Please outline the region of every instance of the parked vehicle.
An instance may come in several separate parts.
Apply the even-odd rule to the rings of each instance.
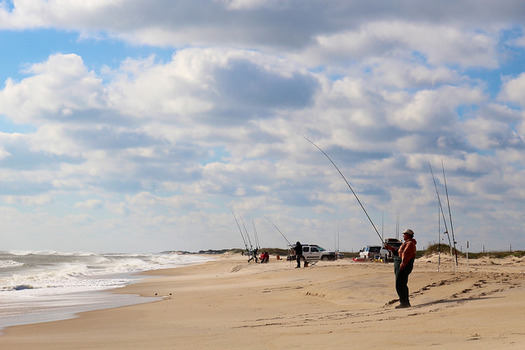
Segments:
[[[396,238],[389,238],[385,239],[385,244],[386,244],[393,247],[398,248],[401,246],[402,242],[402,241]],[[388,251],[388,256],[386,257],[386,261],[390,261],[393,260],[393,255],[391,251]]]
[[[366,245],[366,246],[361,249],[359,254],[360,258],[363,258],[369,260],[373,260],[384,259],[385,262],[388,257],[390,252],[381,246]]]
[[[337,259],[336,253],[333,251],[329,251],[317,245],[309,244],[303,244],[303,256],[305,260],[330,260],[332,261]],[[296,260],[295,253],[288,256],[288,260]]]
[[[359,257],[369,260],[377,260],[381,259],[385,262],[393,260],[393,253],[379,245],[375,246],[376,245],[367,245],[362,249],[360,250]],[[387,238],[384,243],[396,248],[399,248],[403,242],[401,240],[394,238]]]
[[[385,240],[385,244],[386,244],[393,247],[398,248],[402,245],[402,241],[396,238],[388,238],[386,239]]]

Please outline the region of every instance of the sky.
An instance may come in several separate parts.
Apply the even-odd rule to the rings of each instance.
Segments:
[[[367,1],[301,0],[0,0],[0,251],[148,252],[240,248],[246,247],[235,220],[263,247],[286,248],[287,241],[317,244],[331,250],[354,251],[411,228],[421,249],[438,242],[448,243],[453,231],[459,249],[473,251],[525,250],[525,3],[520,0]],[[348,182],[349,186],[328,159],[305,138],[312,140],[332,159]],[[349,187],[355,192],[369,216],[369,220]],[[436,188],[443,208],[441,215]]]

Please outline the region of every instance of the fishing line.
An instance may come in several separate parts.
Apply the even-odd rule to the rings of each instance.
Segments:
[[[361,202],[358,197],[356,193],[351,186],[343,174],[331,158],[317,145],[312,141],[307,138],[308,137],[303,136],[307,141],[317,148],[320,152],[326,156],[328,160],[329,160],[339,173],[353,194],[366,215],[368,219],[372,225],[375,231],[382,243],[383,244],[384,244],[383,240],[378,230],[369,215]]]
[[[282,236],[286,241],[289,246],[292,247],[293,247],[293,246],[286,237],[281,231],[269,218],[265,216],[265,217],[276,229]]]
[[[250,249],[253,250],[253,246],[249,235],[244,222],[243,218],[241,216],[241,220],[244,230],[245,233],[250,246]]]
[[[259,249],[260,249],[260,244],[258,235],[255,225],[254,221],[252,219],[252,223],[254,231],[255,240],[256,244],[256,248]]]
[[[241,228],[237,219],[232,209],[230,207],[230,210],[235,220],[237,225],[242,238],[245,246],[246,251],[249,253],[249,251],[246,240],[242,232]]]
[[[443,160],[441,160],[443,174],[445,191],[446,192],[447,202],[449,214],[450,224],[452,237],[452,241],[454,246],[455,259],[456,265],[458,264],[458,260],[456,247],[456,243],[453,226],[452,219],[451,209],[450,204],[446,179],[444,167],[443,162]]]
[[[439,209],[440,209],[442,215],[445,228],[445,232],[447,236],[449,243],[450,252],[452,260],[454,271],[456,265],[454,262],[452,247],[452,244],[450,238],[450,234],[449,234],[446,220],[442,205],[437,187],[437,185],[433,172],[430,162],[428,163],[432,177],[434,184],[437,197],[439,205]]]
[[[445,231],[448,235],[448,228],[445,216],[440,198],[439,191],[438,193],[437,185],[432,168],[430,162],[428,164],[429,166],[433,181],[435,188],[436,193],[439,205],[440,210],[442,215],[445,228]],[[449,244],[450,242],[450,237],[449,239]]]
[[[282,236],[286,241],[289,247],[293,248],[293,246],[289,241],[284,234],[269,218],[265,216],[265,217],[276,229]],[[290,263],[290,268],[292,265],[292,261],[290,260],[289,259]]]

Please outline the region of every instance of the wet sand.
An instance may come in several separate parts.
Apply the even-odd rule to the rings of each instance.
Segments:
[[[74,319],[6,328],[0,338],[0,349],[274,349],[325,348],[329,347],[406,349],[415,348],[449,349],[458,347],[462,349],[521,349],[525,347],[525,272],[525,260],[518,258],[470,260],[468,272],[465,261],[461,261],[457,271],[453,273],[450,259],[443,258],[438,272],[437,257],[419,258],[409,279],[412,308],[396,310],[397,298],[394,286],[393,265],[380,263],[354,263],[347,259],[330,262],[319,262],[312,267],[297,269],[289,262],[271,257],[269,264],[248,263],[244,257],[225,254],[217,260],[199,265],[149,272],[153,277],[115,292],[164,297],[157,302],[83,313]]]

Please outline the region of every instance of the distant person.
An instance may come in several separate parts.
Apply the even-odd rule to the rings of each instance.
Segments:
[[[261,263],[268,263],[269,259],[269,255],[267,251],[265,251],[261,254],[260,259]]]
[[[251,256],[248,261],[249,263],[251,260],[255,260],[255,263],[259,262],[258,261],[257,255],[258,249],[256,248],[252,250],[250,256]]]
[[[297,264],[296,268],[300,268],[300,262],[303,257],[303,249],[301,244],[298,240],[295,245],[294,249],[296,257]]]
[[[409,297],[408,278],[413,269],[414,262],[416,254],[416,241],[413,237],[415,233],[410,229],[408,229],[402,233],[404,242],[399,248],[396,248],[385,244],[385,248],[393,252],[394,260],[394,268],[396,284],[396,290],[399,297],[400,304],[396,306],[396,309],[410,307]]]

